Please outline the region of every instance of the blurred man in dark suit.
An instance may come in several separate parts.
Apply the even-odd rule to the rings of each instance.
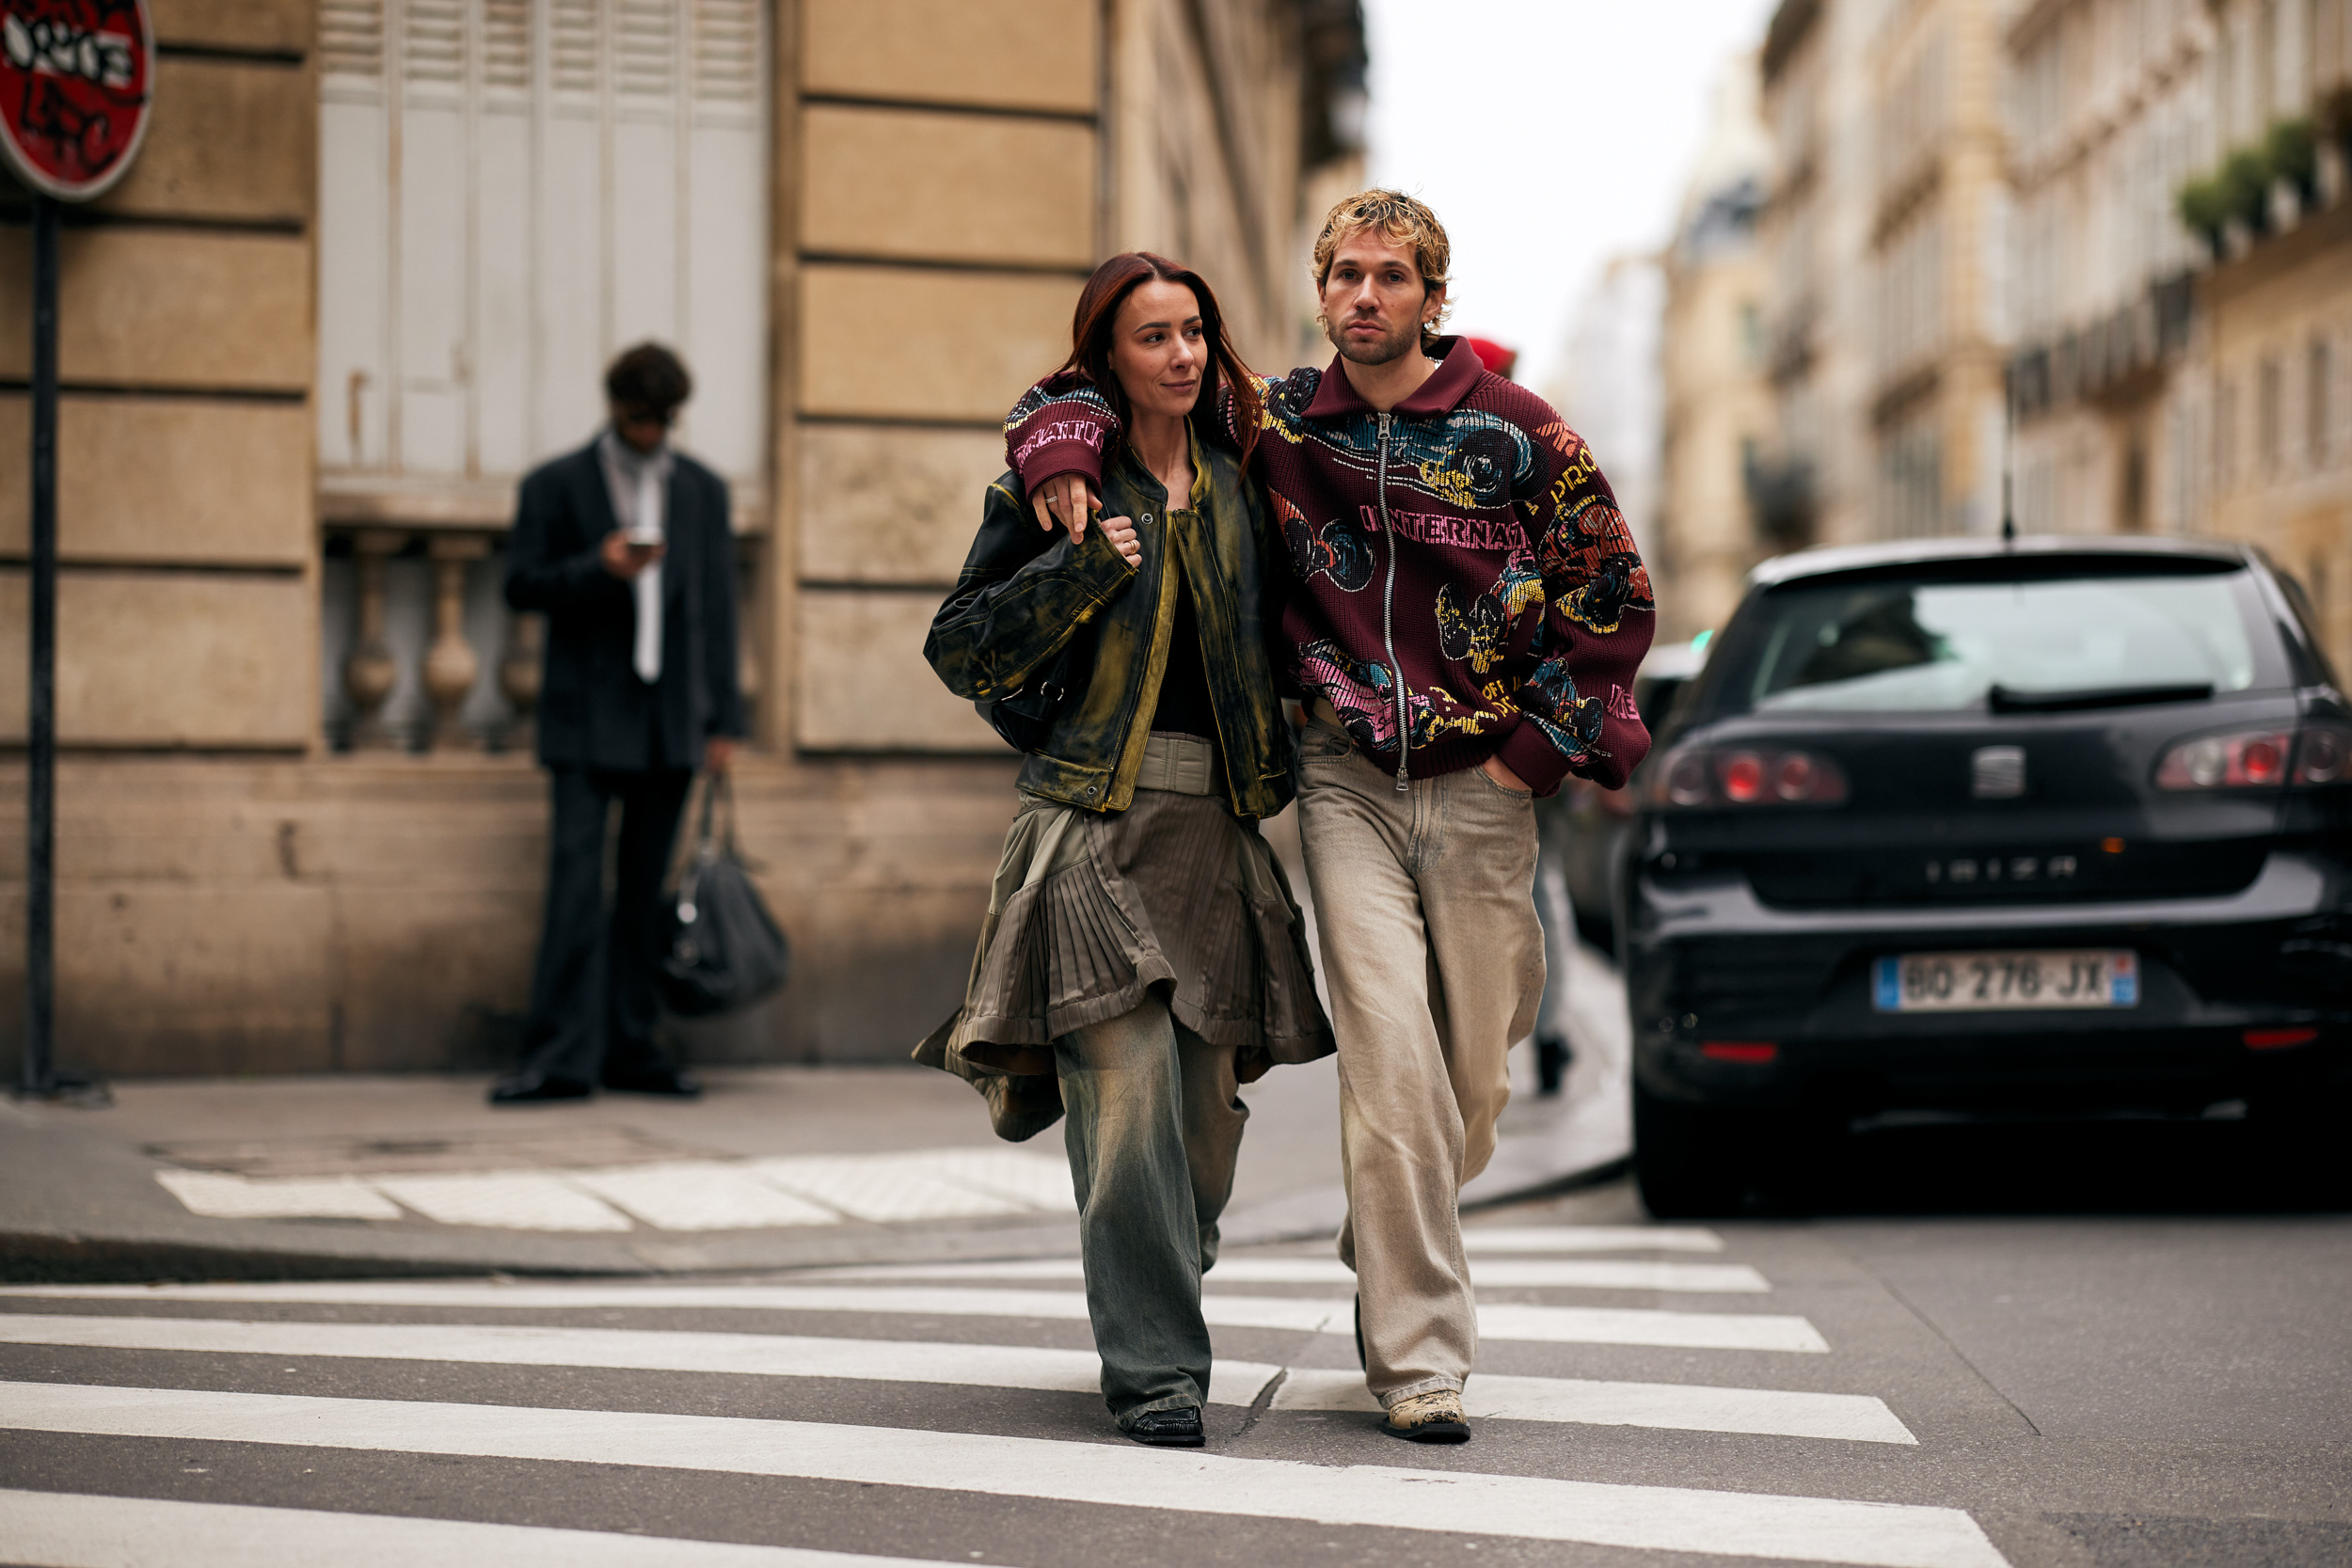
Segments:
[[[611,425],[588,447],[546,464],[524,480],[509,546],[504,594],[513,610],[545,613],[548,629],[538,716],[538,756],[551,772],[550,869],[543,936],[533,976],[524,1063],[490,1091],[495,1105],[583,1099],[597,1088],[691,1098],[701,1087],[653,1042],[658,1006],[654,984],[660,892],[682,808],[698,767],[723,772],[745,725],[738,674],[735,572],[728,491],[719,475],[669,445],[670,426],[692,389],[687,369],[669,349],[649,342],[625,352],[606,373]],[[605,899],[606,845],[616,802],[619,816],[614,897]]]

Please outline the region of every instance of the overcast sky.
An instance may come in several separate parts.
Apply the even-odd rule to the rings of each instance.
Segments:
[[[1364,0],[1371,62],[1368,139],[1372,178],[1424,198],[1445,222],[1454,245],[1454,329],[1496,338],[1521,350],[1517,379],[1539,387],[1550,376],[1575,300],[1612,255],[1657,248],[1665,240],[1702,134],[1711,87],[1729,56],[1760,41],[1775,0]]]

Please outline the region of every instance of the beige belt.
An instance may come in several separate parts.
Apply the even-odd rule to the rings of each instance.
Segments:
[[[1175,732],[1151,732],[1135,787],[1205,797],[1221,792],[1220,770],[1217,766],[1216,745],[1205,738]]]

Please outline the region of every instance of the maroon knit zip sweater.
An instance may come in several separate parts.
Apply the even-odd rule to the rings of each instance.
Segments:
[[[1295,691],[1327,698],[1360,750],[1389,770],[1397,769],[1400,727],[1409,776],[1431,777],[1476,766],[1493,754],[1539,794],[1551,794],[1568,772],[1618,787],[1650,747],[1629,690],[1655,627],[1649,578],[1591,451],[1541,398],[1486,370],[1463,339],[1439,339],[1440,366],[1385,419],[1358,397],[1338,361],[1260,383],[1265,407],[1250,472],[1266,486],[1288,544],[1292,571],[1281,624]],[[1103,454],[1121,436],[1110,406],[1089,385],[1064,376],[1032,388],[1007,419],[1008,456],[1026,490],[1064,472],[1100,485]]]

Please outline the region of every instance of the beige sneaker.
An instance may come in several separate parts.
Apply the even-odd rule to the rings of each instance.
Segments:
[[[1421,1443],[1463,1443],[1471,1436],[1459,1394],[1453,1391],[1439,1389],[1400,1400],[1388,1408],[1381,1430],[1395,1437]]]

